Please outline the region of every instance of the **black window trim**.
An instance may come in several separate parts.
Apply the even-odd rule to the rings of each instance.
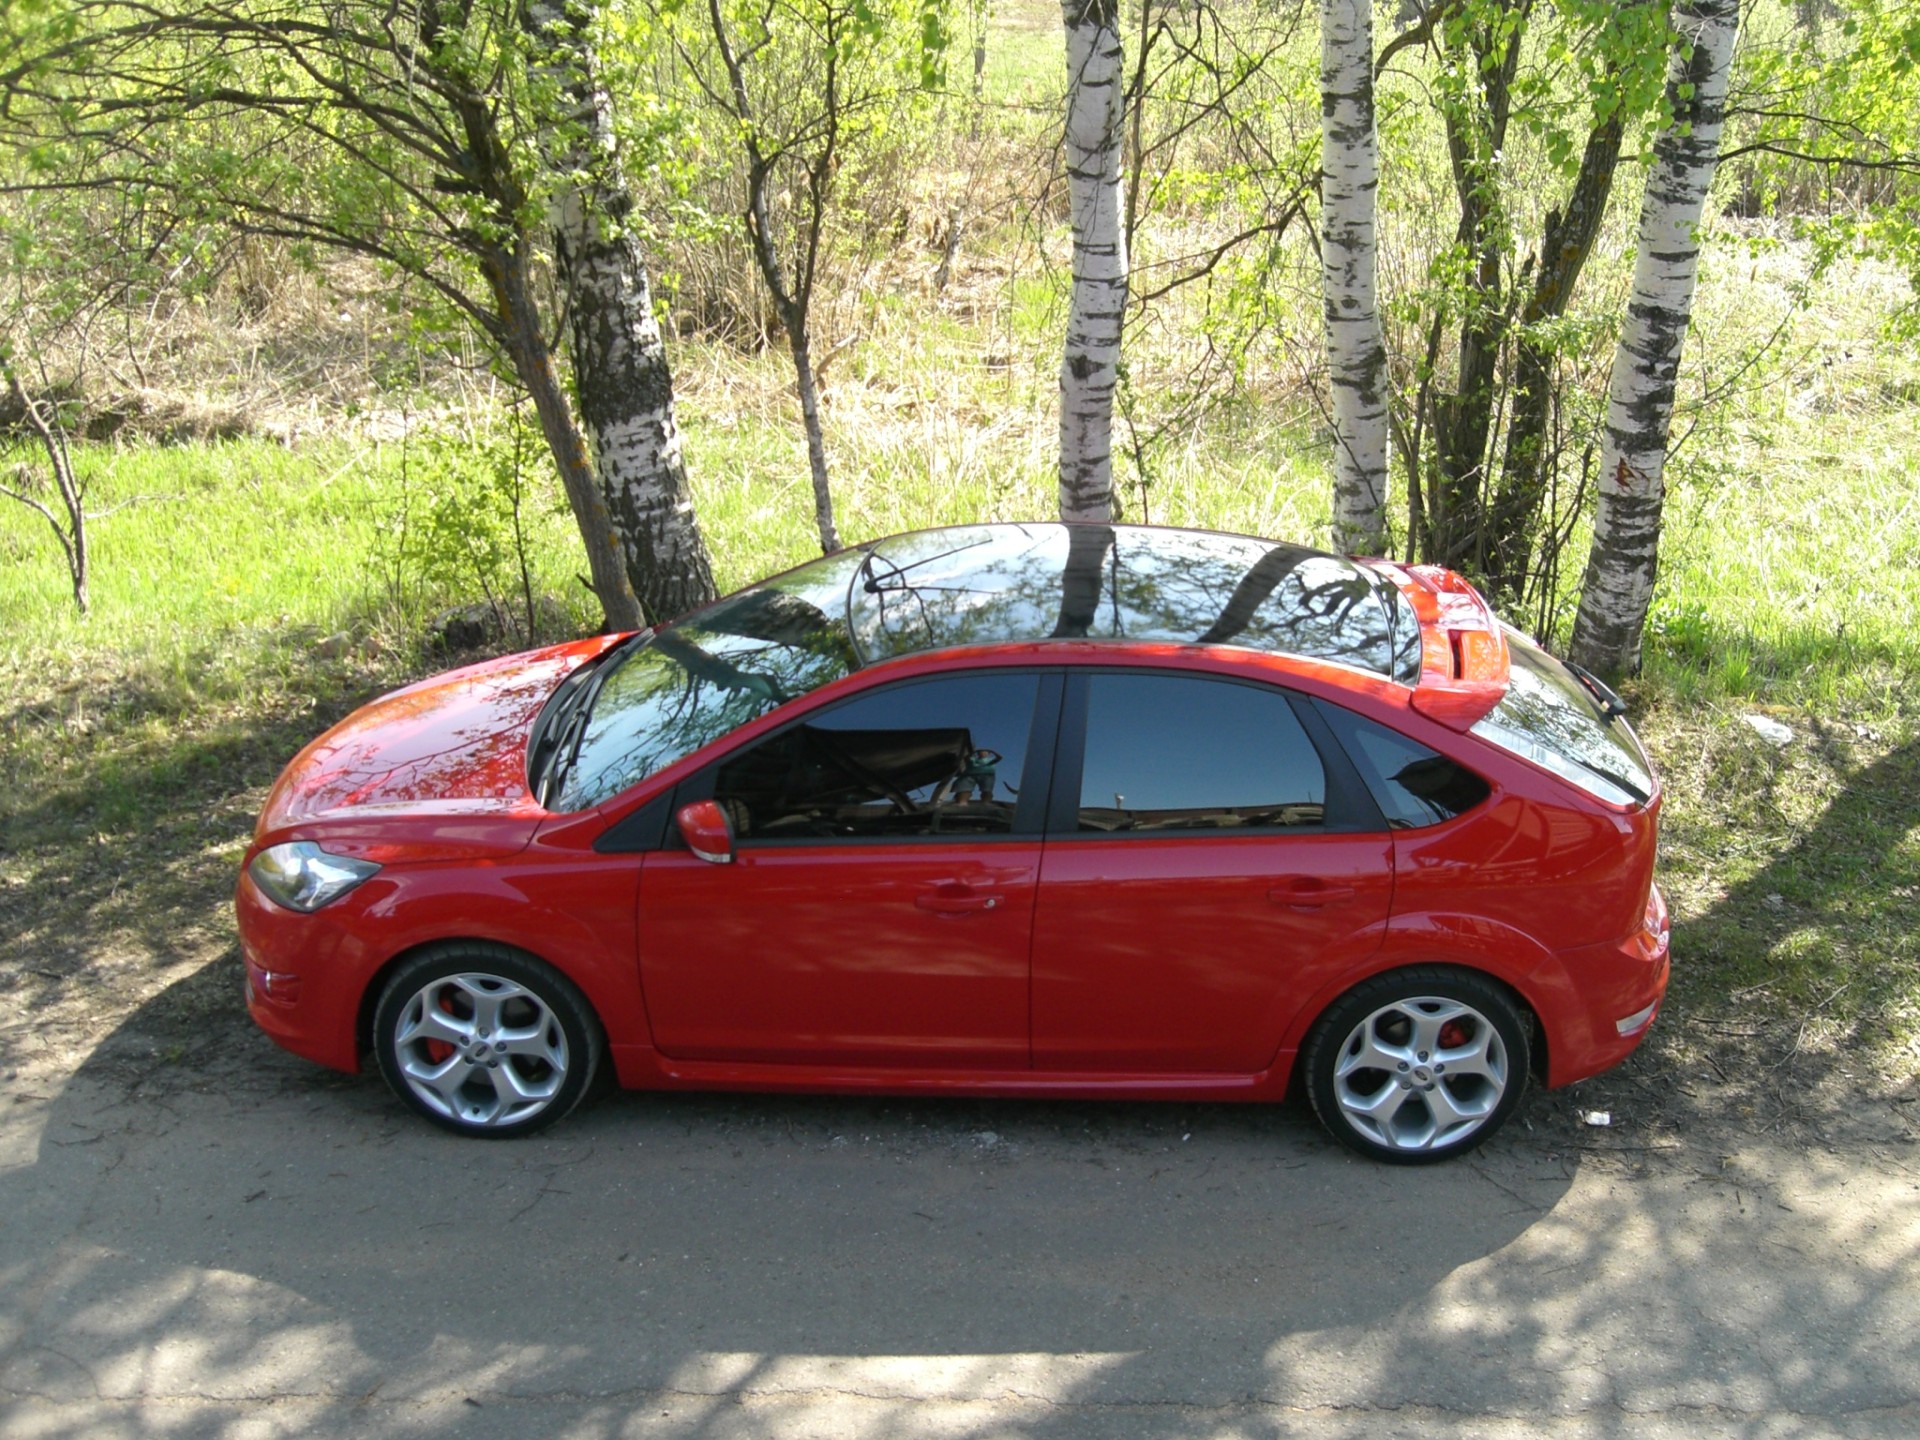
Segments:
[[[1285,686],[1255,678],[1184,668],[1153,666],[1076,666],[1067,677],[1046,831],[1049,840],[1080,840],[1098,842],[1182,841],[1195,839],[1303,837],[1332,834],[1389,832],[1390,827],[1348,756],[1308,698]],[[1102,674],[1183,678],[1198,682],[1235,684],[1280,696],[1289,704],[1321,762],[1326,788],[1322,824],[1312,825],[1133,831],[1084,831],[1079,828],[1079,799],[1085,756],[1090,678]]]
[[[643,853],[684,845],[671,821],[678,809],[675,788],[669,788],[632,811],[600,834],[594,841],[593,850],[603,854]]]
[[[1038,842],[1042,837],[1065,677],[1060,667],[976,665],[943,670],[870,686],[800,716],[722,754],[676,786],[665,814],[674,815],[685,805],[713,797],[719,769],[752,746],[762,745],[821,716],[882,692],[960,677],[999,675],[1030,675],[1039,678],[1012,829],[1002,833],[958,832],[922,835],[818,836],[735,839],[741,851],[845,846],[951,845],[956,842],[993,844]],[[670,850],[686,848],[676,826],[667,824],[663,842],[650,848]]]

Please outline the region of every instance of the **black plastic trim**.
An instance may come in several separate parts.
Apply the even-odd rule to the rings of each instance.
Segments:
[[[603,832],[594,842],[593,849],[602,854],[643,853],[664,849],[671,829],[671,818],[678,808],[675,804],[676,792],[670,789],[639,807]]]

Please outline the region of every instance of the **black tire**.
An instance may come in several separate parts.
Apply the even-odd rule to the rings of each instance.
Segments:
[[[1522,1101],[1531,1072],[1530,1021],[1504,987],[1475,972],[1436,965],[1391,972],[1358,985],[1331,1005],[1313,1028],[1302,1057],[1303,1078],[1316,1115],[1336,1140],[1361,1154],[1389,1163],[1418,1164],[1439,1162],[1475,1148],[1496,1133]]]
[[[383,988],[373,1019],[373,1047],[381,1073],[398,1097],[431,1122],[457,1134],[502,1140],[532,1133],[562,1118],[580,1102],[602,1067],[604,1044],[600,1025],[583,993],[553,967],[510,947],[487,942],[456,942],[427,949],[398,966]]]

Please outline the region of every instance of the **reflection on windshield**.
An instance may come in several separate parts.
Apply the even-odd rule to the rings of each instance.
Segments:
[[[736,595],[657,633],[650,642],[620,659],[617,670],[607,678],[583,732],[579,752],[553,808],[572,811],[595,805],[754,718],[857,669],[842,619],[849,575],[863,557],[855,553],[833,556]]]
[[[1183,644],[1232,644],[1355,665],[1409,683],[1418,679],[1420,646],[1417,623],[1391,583],[1341,557],[1247,537],[1102,525],[1035,524],[958,527],[903,536],[823,559],[740,593],[660,631],[650,642],[618,658],[597,699],[555,807],[571,811],[599,803],[754,718],[871,663],[930,649],[1049,639],[1118,639]]]

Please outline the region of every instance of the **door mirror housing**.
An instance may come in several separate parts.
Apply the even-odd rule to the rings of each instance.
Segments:
[[[677,811],[676,822],[680,834],[696,857],[711,864],[729,864],[735,859],[734,837],[725,814],[715,801],[710,799],[693,802]]]

